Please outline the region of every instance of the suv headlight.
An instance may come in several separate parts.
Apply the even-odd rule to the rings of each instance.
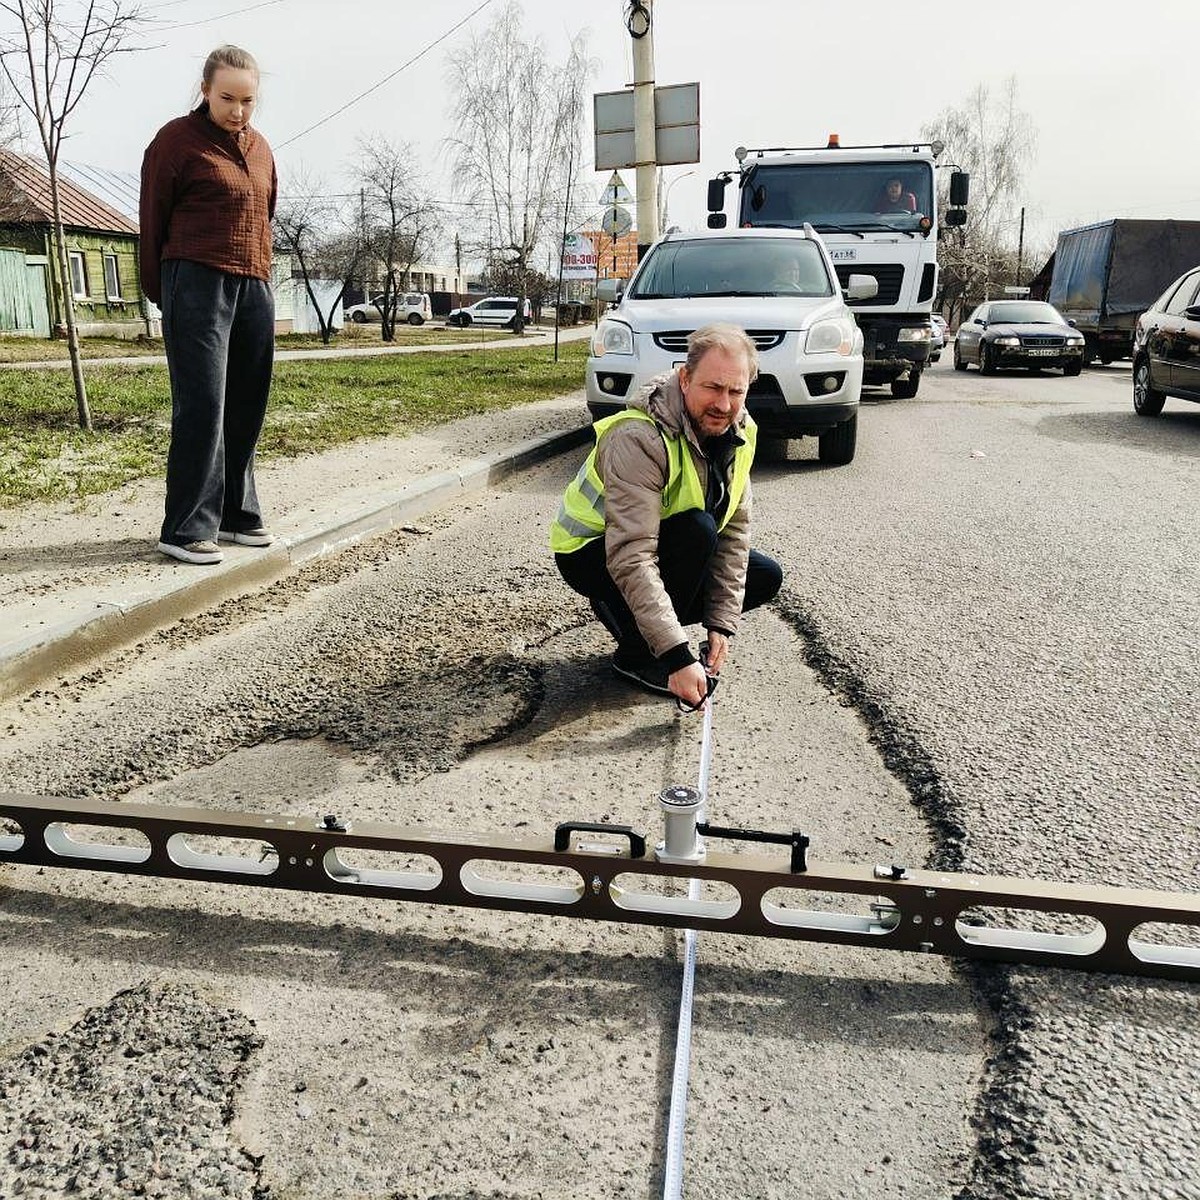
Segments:
[[[609,354],[634,355],[634,343],[632,329],[622,322],[606,319],[601,322],[592,339],[591,350],[593,358]]]
[[[835,353],[844,356],[852,355],[857,327],[852,320],[841,318],[832,318],[816,322],[808,331],[804,346],[804,354]]]

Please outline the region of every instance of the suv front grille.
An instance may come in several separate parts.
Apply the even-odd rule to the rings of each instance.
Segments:
[[[687,352],[687,339],[693,331],[689,330],[667,331],[654,334],[653,339],[656,345],[666,352],[684,357]],[[774,348],[781,344],[785,336],[785,331],[751,329],[746,331],[760,353]]]
[[[864,274],[873,276],[878,282],[878,294],[866,300],[851,300],[847,302],[850,307],[865,305],[888,305],[898,303],[904,276],[904,268],[902,264],[870,264],[855,263],[835,265],[840,286],[844,289],[848,287],[851,274]]]

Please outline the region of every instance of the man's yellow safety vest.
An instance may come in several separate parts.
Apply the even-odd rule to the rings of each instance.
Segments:
[[[604,485],[596,469],[596,456],[601,438],[617,423],[624,420],[637,419],[657,424],[649,414],[640,409],[625,409],[595,423],[596,444],[564,494],[557,517],[550,529],[550,549],[556,553],[571,553],[605,532]],[[671,436],[658,425],[667,451],[668,479],[661,495],[660,519],[664,520],[679,513],[705,507],[705,496],[697,468],[683,436]],[[729,499],[719,526],[723,528],[740,504],[753,461],[757,430],[753,420],[747,415],[742,434],[744,441],[735,448]]]

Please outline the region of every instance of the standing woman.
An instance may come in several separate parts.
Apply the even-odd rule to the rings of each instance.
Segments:
[[[277,176],[270,146],[250,122],[259,87],[259,71],[253,56],[230,44],[214,50],[205,61],[201,84],[202,102],[191,112],[164,125],[147,148],[142,168],[140,206],[142,291],[163,310],[163,333],[172,390],[172,425],[167,467],[165,515],[157,550],[189,564],[220,563],[219,541],[266,547],[274,539],[264,526],[254,482],[254,454],[266,411],[274,350],[274,306],[270,283],[273,218],[277,195]]]

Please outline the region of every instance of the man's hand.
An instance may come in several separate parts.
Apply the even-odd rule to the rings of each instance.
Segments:
[[[708,678],[704,667],[699,663],[694,662],[670,674],[668,681],[668,688],[677,698],[692,708],[700,706],[708,696]]]
[[[707,630],[708,656],[706,664],[708,672],[712,674],[719,674],[727,656],[729,644],[729,638],[724,634],[715,630]]]

